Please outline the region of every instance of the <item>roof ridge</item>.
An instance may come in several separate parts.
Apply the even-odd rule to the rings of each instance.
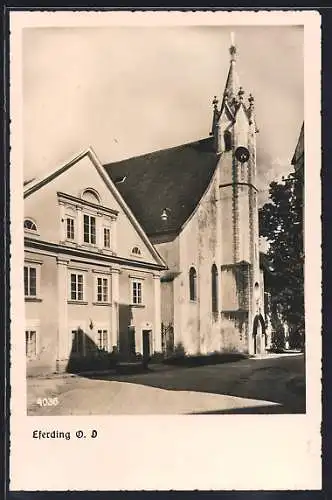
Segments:
[[[175,150],[178,149],[191,145],[200,143],[204,141],[208,140],[212,141],[212,136],[207,136],[200,139],[198,139],[181,144],[176,146],[172,146],[167,148],[163,148],[145,153],[128,157],[121,160],[118,160],[107,163],[104,163],[104,167],[107,167],[112,165],[113,164],[117,164],[117,165],[128,161],[132,159],[142,159],[142,158],[150,156],[157,153]]]

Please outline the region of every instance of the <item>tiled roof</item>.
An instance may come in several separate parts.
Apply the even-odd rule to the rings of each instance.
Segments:
[[[201,140],[176,147],[155,152],[117,162],[104,165],[106,171],[148,236],[159,234],[173,232],[178,233],[182,226],[195,209],[210,182],[218,162],[218,158],[213,149],[213,138],[209,137]],[[161,214],[165,208],[168,216],[167,221],[162,221]]]

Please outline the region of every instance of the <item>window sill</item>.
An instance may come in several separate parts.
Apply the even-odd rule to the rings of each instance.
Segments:
[[[25,301],[28,302],[42,302],[42,299],[37,297],[35,297],[25,296]]]
[[[92,305],[97,306],[110,306],[113,304],[110,302],[103,302],[96,301],[92,302]]]
[[[67,302],[68,304],[83,305],[88,305],[88,302],[86,301],[72,300],[68,300]]]
[[[145,308],[145,305],[143,304],[131,304],[130,306],[134,308]]]
[[[192,304],[197,304],[198,302],[198,300],[196,299],[192,300],[194,299],[190,299],[189,302]]]

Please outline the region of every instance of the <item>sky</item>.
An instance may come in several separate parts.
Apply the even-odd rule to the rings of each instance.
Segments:
[[[24,28],[23,33],[23,94],[24,178],[40,177],[73,157],[91,145],[103,164],[207,137],[211,129],[213,95],[222,96],[229,67],[229,49],[232,31],[237,48],[237,66],[240,82],[247,94],[252,93],[255,98],[256,119],[259,130],[257,141],[258,186],[261,191],[260,202],[265,200],[269,183],[291,172],[291,162],[304,116],[303,53],[303,28],[299,26],[195,26],[173,27],[112,27],[63,28]]]

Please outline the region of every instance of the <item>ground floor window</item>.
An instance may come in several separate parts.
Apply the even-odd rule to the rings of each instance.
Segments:
[[[97,341],[98,349],[102,350],[107,351],[109,350],[108,331],[107,329],[98,329],[97,332]]]
[[[37,352],[37,343],[36,345],[37,339],[37,334],[35,330],[27,330],[25,331],[26,345],[26,355],[28,359],[32,359],[36,358]]]
[[[79,329],[76,329],[71,331],[72,340],[71,353],[72,354],[80,355],[84,355],[84,334],[83,330]]]

